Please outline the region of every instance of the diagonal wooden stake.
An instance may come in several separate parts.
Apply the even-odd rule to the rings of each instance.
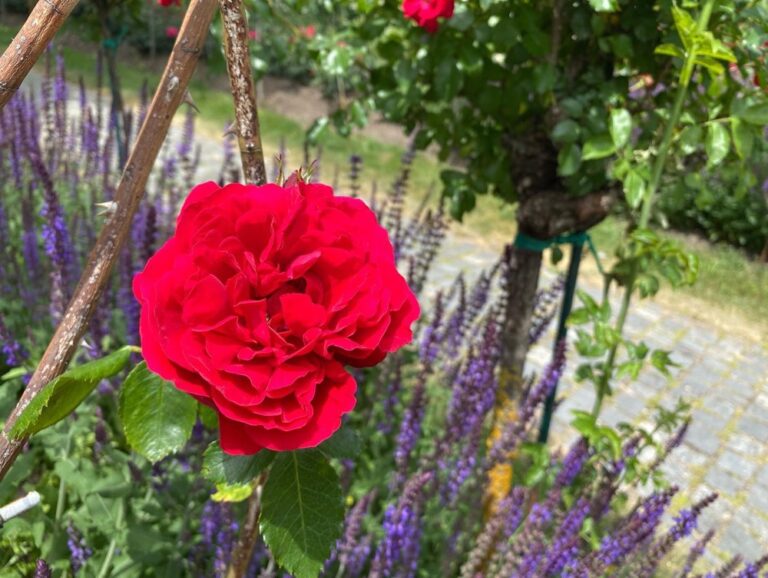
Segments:
[[[224,45],[228,72],[234,103],[236,119],[234,127],[238,140],[245,183],[261,185],[266,183],[266,172],[260,132],[256,94],[251,67],[250,54],[248,44],[248,27],[246,15],[242,0],[219,0],[223,27]]]
[[[26,440],[10,440],[7,435],[21,412],[49,381],[64,372],[80,343],[121,249],[129,235],[134,217],[144,193],[149,175],[170,127],[173,116],[182,101],[201,52],[216,10],[216,0],[191,0],[175,44],[117,188],[114,211],[102,229],[86,264],[72,299],[20,400],[8,419],[0,439],[0,481],[4,477],[18,455]]]
[[[79,0],[39,0],[33,9],[22,27],[0,58],[0,111],[4,107],[18,89],[24,79],[77,4]]]

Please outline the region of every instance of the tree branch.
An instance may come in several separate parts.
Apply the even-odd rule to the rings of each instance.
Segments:
[[[18,89],[22,82],[56,33],[78,3],[78,0],[39,0],[18,33],[0,57],[0,111]]]
[[[149,175],[169,129],[173,117],[184,96],[201,51],[216,9],[216,0],[191,0],[175,45],[123,173],[115,197],[116,209],[104,226],[88,259],[72,299],[20,400],[7,421],[0,439],[0,480],[4,477],[16,458],[26,440],[11,440],[6,436],[21,412],[49,381],[63,373],[77,349],[119,254],[130,232],[134,216],[142,198]]]
[[[248,26],[242,0],[219,0],[224,34],[224,45],[228,72],[234,102],[236,118],[235,129],[238,140],[245,181],[250,184],[266,184],[266,173],[259,124],[256,93],[252,74],[248,44]]]

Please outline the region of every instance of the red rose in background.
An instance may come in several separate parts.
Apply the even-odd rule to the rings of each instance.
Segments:
[[[166,28],[165,33],[167,38],[171,39],[175,39],[178,35],[179,31],[178,27],[172,26],[170,26]]]
[[[454,0],[403,0],[402,7],[403,12],[406,17],[415,21],[421,27],[433,34],[438,29],[438,18],[452,18],[454,11]]]
[[[326,185],[298,183],[288,187],[205,184],[193,188],[178,217],[176,232],[147,263],[145,270],[134,279],[134,292],[141,305],[140,327],[143,353],[149,368],[219,413],[221,447],[230,454],[253,454],[263,448],[279,451],[313,447],[332,435],[340,426],[342,415],[354,409],[356,384],[343,365],[362,367],[374,365],[412,339],[410,326],[419,314],[419,303],[394,265],[393,250],[386,231],[379,225],[372,211],[361,200],[336,196]]]
[[[312,39],[316,36],[316,29],[314,25],[306,25],[308,26],[304,26],[301,30],[302,35],[306,38],[311,40]]]
[[[180,5],[181,1],[182,0],[157,0],[157,2],[160,6],[167,7],[175,5]]]

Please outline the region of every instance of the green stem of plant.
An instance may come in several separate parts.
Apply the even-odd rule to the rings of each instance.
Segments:
[[[119,505],[115,523],[115,533],[109,545],[106,556],[98,574],[97,578],[106,578],[109,574],[110,570],[117,546],[117,539],[122,525],[125,505],[121,502]]]
[[[638,227],[642,229],[647,228],[650,222],[652,205],[658,190],[676,128],[678,124],[695,66],[697,55],[694,46],[687,53],[679,78],[678,88],[669,119],[666,125],[652,169],[650,182],[643,199]],[[592,413],[596,418],[599,414],[605,397],[608,391],[608,385],[612,376],[620,341],[619,339],[610,349],[599,381]],[[633,261],[615,327],[617,333],[622,336],[638,273],[638,262]],[[697,20],[697,32],[706,31],[715,4],[715,0],[706,0]]]

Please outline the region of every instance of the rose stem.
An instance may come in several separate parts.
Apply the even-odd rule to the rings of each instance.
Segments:
[[[236,119],[234,129],[237,136],[245,183],[261,185],[266,183],[266,172],[260,132],[256,94],[251,67],[248,40],[248,24],[242,0],[219,0],[219,4],[223,26],[224,45],[227,67],[234,104]]]
[[[89,257],[73,296],[62,319],[44,353],[21,398],[8,419],[0,439],[0,479],[1,481],[18,455],[26,439],[10,440],[7,435],[21,412],[49,381],[63,373],[78,347],[120,252],[129,234],[135,214],[144,192],[148,178],[176,111],[183,100],[191,77],[199,57],[216,9],[216,0],[191,0],[175,44],[158,87],[120,180],[115,197],[114,209],[104,226]]]
[[[20,30],[0,57],[0,111],[18,89],[22,82],[56,33],[78,3],[78,0],[39,0],[35,6]]]

